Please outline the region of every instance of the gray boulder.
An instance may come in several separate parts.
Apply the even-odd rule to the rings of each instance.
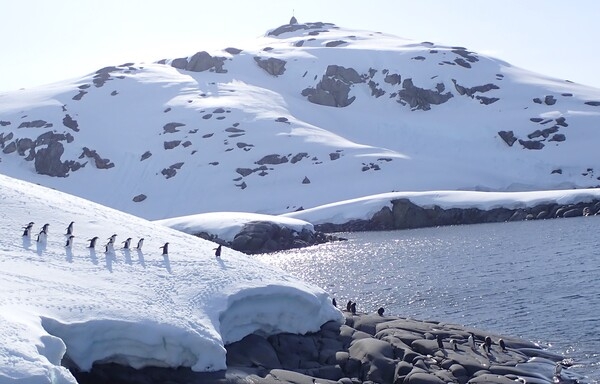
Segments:
[[[279,59],[271,57],[267,59],[263,59],[259,57],[254,57],[254,59],[260,68],[264,69],[268,73],[273,76],[279,76],[284,74],[285,70],[286,61]]]

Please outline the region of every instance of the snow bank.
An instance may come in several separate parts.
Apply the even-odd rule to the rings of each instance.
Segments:
[[[213,243],[62,193],[0,175],[0,229],[5,234],[0,240],[0,279],[3,283],[0,300],[0,382],[75,383],[74,379],[60,363],[65,354],[83,370],[90,369],[95,361],[123,363],[137,368],[149,365],[170,367],[187,366],[196,371],[214,371],[226,368],[224,343],[235,341],[252,332],[267,334],[275,332],[303,333],[316,330],[328,320],[341,320],[341,313],[330,304],[330,299],[324,291],[294,278],[277,268],[261,264],[230,249],[219,260],[212,255]],[[118,244],[130,236],[135,244],[140,237],[145,239],[142,249],[122,249]],[[71,221],[75,222],[73,248],[65,247],[65,229]],[[36,236],[44,223],[50,223],[47,241],[37,242]],[[31,237],[22,237],[23,226],[30,221],[35,222]],[[112,233],[118,236],[113,250],[105,251],[107,240]],[[90,237],[100,237],[96,249],[88,248]],[[162,255],[160,249],[168,241],[169,255]]]

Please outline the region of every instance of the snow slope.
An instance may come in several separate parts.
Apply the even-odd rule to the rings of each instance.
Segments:
[[[74,379],[60,363],[65,353],[83,370],[90,369],[94,361],[117,362],[137,367],[149,365],[174,367],[188,366],[197,371],[213,371],[225,368],[225,343],[236,341],[253,332],[268,334],[279,332],[303,333],[317,330],[326,320],[341,319],[341,313],[331,305],[328,295],[323,291],[291,277],[279,269],[258,263],[232,250],[225,250],[220,260],[213,256],[213,243],[66,194],[0,175],[0,229],[4,235],[0,238],[0,370],[0,382],[55,383],[75,383]],[[65,229],[71,220],[75,222],[73,248],[65,247]],[[121,249],[120,242],[132,236],[134,246],[140,237],[145,239],[142,249]],[[47,241],[36,242],[37,233],[45,222],[50,224]],[[22,236],[22,227],[31,221],[35,222],[32,236]],[[108,236],[118,234],[114,249],[105,252]],[[87,248],[90,237],[100,237],[95,249]],[[162,255],[160,248],[169,241],[168,255]]]
[[[279,214],[369,195],[399,191],[466,190],[497,191],[521,191],[592,187],[600,184],[600,165],[596,147],[600,139],[600,90],[532,73],[497,59],[462,48],[408,40],[376,32],[352,30],[325,23],[308,23],[274,29],[253,44],[149,63],[128,63],[103,69],[83,77],[41,87],[0,94],[0,173],[59,189],[147,219],[158,219],[217,211],[234,211]]]

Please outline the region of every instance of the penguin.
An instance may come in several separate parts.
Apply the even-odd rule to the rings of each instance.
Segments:
[[[470,336],[468,338],[468,343],[473,351],[475,351],[476,347],[475,341],[475,337],[473,333],[470,333]]]
[[[458,350],[458,346],[456,340],[452,339],[450,341],[451,346],[454,351],[457,351]]]
[[[168,247],[169,243],[168,242],[166,243],[161,247],[158,248],[162,249],[162,255],[164,256],[168,255]]]
[[[332,305],[335,307],[337,307],[337,303],[335,298],[332,298]]]
[[[66,235],[72,235],[73,233],[73,227],[74,223],[72,220],[68,226],[66,230]]]
[[[443,349],[444,349],[443,340],[442,342],[442,337],[439,333],[436,337],[438,348]]]
[[[66,241],[65,247],[71,249],[72,247],[73,240],[74,236],[73,235],[69,235],[69,236]]]
[[[215,255],[218,259],[221,256],[222,246],[223,245],[219,245],[218,247],[214,249],[215,251]]]
[[[349,312],[351,311],[352,301],[350,301],[352,300],[348,301],[346,306],[346,310]]]
[[[500,347],[503,352],[506,352],[506,346],[504,341],[501,337],[498,342]]]
[[[99,238],[98,237],[94,237],[90,239],[87,240],[90,241],[89,246],[88,244],[88,248],[95,248],[96,243]]]
[[[383,307],[380,307],[377,311],[377,312],[379,316],[383,316],[384,312],[385,311]]]
[[[105,246],[105,253],[114,252],[113,242],[112,242],[109,240]]]
[[[43,225],[42,230],[43,232],[47,234],[48,233],[49,225],[48,223],[47,223]]]
[[[144,239],[145,238],[140,238],[140,240],[138,241],[136,249],[139,250],[141,250],[143,245]]]
[[[487,336],[485,337],[484,346],[484,350],[489,353],[491,352],[491,348],[492,342],[491,337]]]
[[[35,222],[30,222],[26,225],[28,226],[23,227],[24,229],[23,236],[30,236],[32,227],[33,227],[34,223]]]
[[[350,309],[352,314],[355,315],[356,313],[356,302],[354,302],[351,304],[351,308]]]
[[[123,249],[130,249],[130,244],[132,239],[131,238],[127,238],[124,242],[121,242],[124,244]]]
[[[43,228],[39,233],[36,240],[38,243],[43,242],[45,242],[47,239],[47,233]]]
[[[112,244],[110,245],[114,244],[117,236],[118,235],[114,234],[108,238],[109,242],[109,244]]]

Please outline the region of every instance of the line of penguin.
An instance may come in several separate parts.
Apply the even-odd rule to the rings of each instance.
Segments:
[[[486,336],[480,347],[486,352],[490,354],[492,345],[492,340],[490,336]],[[357,311],[356,307],[357,303],[349,300],[346,305],[346,312],[350,312],[352,315],[356,315]],[[470,332],[470,335],[467,342],[473,351],[475,351],[477,347],[474,333]],[[436,337],[437,344],[440,349],[445,349],[443,342],[442,336],[438,334]],[[506,346],[504,341],[501,337],[498,341],[498,345],[500,346],[502,352],[507,352]],[[456,340],[450,338],[450,345],[453,350],[458,350],[458,344]],[[382,306],[377,311],[378,316],[383,316],[385,311],[385,310]],[[337,308],[337,302],[335,298],[332,298],[332,305]]]
[[[66,230],[65,236],[67,237],[65,247],[71,249],[73,244],[74,234],[73,236],[74,222],[70,222]],[[42,227],[35,240],[39,243],[42,242],[46,242],[48,233],[49,225],[47,222]],[[131,244],[132,238],[128,238],[122,242],[123,245],[123,249],[132,249],[141,250],[144,242],[144,238],[139,239],[135,248],[131,248]],[[114,252],[114,246],[117,235],[114,234],[107,239],[108,241],[105,247],[105,252]],[[34,222],[30,222],[25,226],[23,227],[24,231],[22,237],[31,237],[31,232],[33,228]],[[88,239],[89,243],[87,248],[95,248],[99,237],[95,236],[94,238]],[[168,255],[168,250],[169,244],[167,241],[163,246],[159,247],[162,251],[162,256]]]

